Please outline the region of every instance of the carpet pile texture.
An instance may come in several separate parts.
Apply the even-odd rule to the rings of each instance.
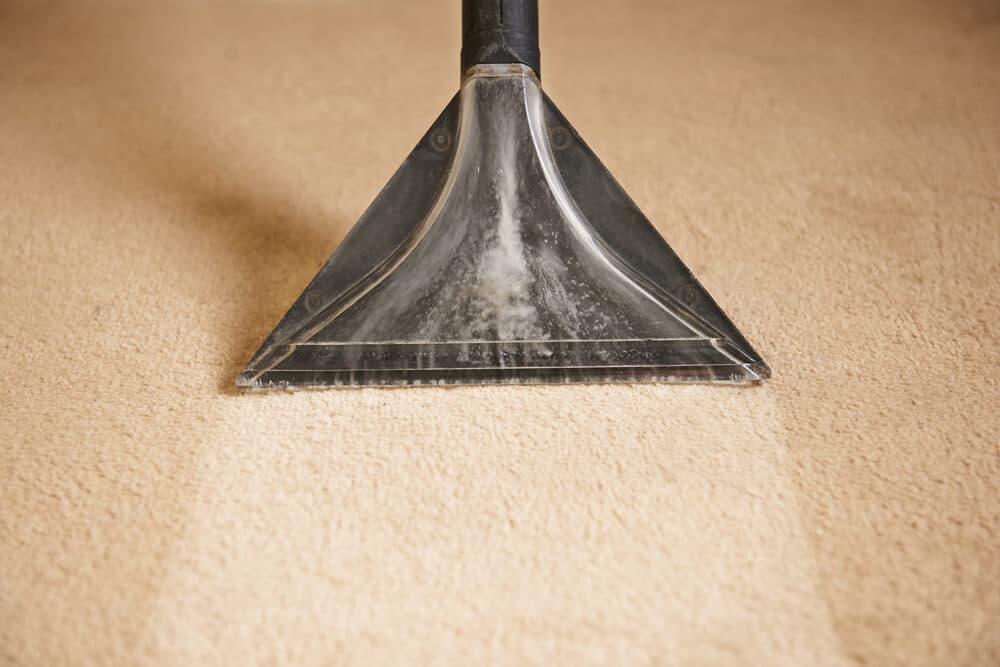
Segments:
[[[151,3],[100,0],[4,1],[0,6],[0,608],[0,663],[8,665],[803,665],[996,666],[1000,662],[1000,10],[993,0],[843,2],[805,1],[542,0],[545,88],[677,251],[774,368],[774,381],[756,389],[649,385],[336,391],[244,396],[233,387],[237,373],[458,87],[459,1],[179,0]]]

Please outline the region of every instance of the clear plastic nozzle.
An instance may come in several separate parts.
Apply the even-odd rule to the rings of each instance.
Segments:
[[[451,158],[426,212],[364,277],[333,295],[326,289],[323,307],[306,318],[291,336],[258,353],[259,367],[244,375],[249,384],[288,383],[307,377],[312,384],[384,384],[630,380],[721,380],[749,383],[763,378],[767,367],[741,348],[742,338],[719,330],[729,324],[723,315],[705,318],[643,269],[662,251],[665,266],[678,273],[683,288],[702,290],[665,244],[647,249],[626,238],[635,220],[593,220],[580,205],[581,174],[597,173],[593,187],[601,187],[604,170],[588,150],[555,158],[579,139],[567,124],[557,124],[532,69],[522,65],[478,65],[462,81],[456,123],[440,124],[427,135],[431,150],[448,153]],[[566,170],[580,170],[570,175],[578,193],[566,185]],[[704,308],[717,308],[704,293]]]

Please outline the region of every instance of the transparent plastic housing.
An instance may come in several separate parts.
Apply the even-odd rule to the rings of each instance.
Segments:
[[[768,376],[767,367],[549,101],[530,68],[512,65],[476,66],[464,80],[458,99],[441,117],[238,380],[243,387],[633,381],[693,381],[756,382]]]

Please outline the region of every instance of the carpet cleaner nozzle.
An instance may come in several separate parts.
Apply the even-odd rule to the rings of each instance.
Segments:
[[[252,388],[330,386],[665,381],[754,383],[770,377],[765,363],[677,257],[542,90],[538,74],[537,0],[465,0],[462,88],[238,378],[238,385]]]

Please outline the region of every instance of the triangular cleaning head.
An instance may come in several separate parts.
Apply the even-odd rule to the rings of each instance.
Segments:
[[[719,381],[745,384],[767,378],[769,369],[629,199],[543,92],[533,72],[523,65],[485,65],[474,68],[464,81],[457,103],[451,104],[240,376],[238,384],[248,387],[629,381]]]

